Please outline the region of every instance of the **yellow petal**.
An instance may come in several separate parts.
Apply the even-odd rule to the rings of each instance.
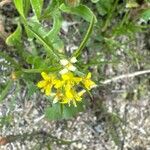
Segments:
[[[79,94],[77,95],[81,96],[87,91],[85,90],[83,90],[77,93]]]
[[[69,89],[67,89],[66,92],[66,96],[68,99],[72,99],[73,97],[72,91]]]
[[[49,80],[49,78],[48,74],[47,74],[44,72],[41,73],[41,74],[44,80]]]
[[[73,78],[73,74],[70,72],[62,75],[62,79],[65,81],[69,80]]]
[[[89,79],[91,78],[91,72],[89,72],[86,78]]]
[[[45,89],[45,93],[48,97],[51,93],[51,85],[47,85]]]
[[[39,81],[37,84],[37,87],[42,88],[45,86],[46,86],[47,82],[45,80],[41,80],[43,81]]]
[[[78,77],[74,77],[74,80],[77,84],[82,81],[82,78]]]
[[[53,86],[57,89],[62,87],[64,83],[64,81],[58,80],[55,81],[55,86]]]

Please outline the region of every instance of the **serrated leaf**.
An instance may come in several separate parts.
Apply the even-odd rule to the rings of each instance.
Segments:
[[[18,24],[18,26],[14,33],[11,34],[6,40],[7,45],[12,46],[19,44],[21,40],[22,29],[20,24]]]
[[[63,4],[59,7],[60,9],[61,10],[66,13],[78,15],[79,16],[86,20],[86,21],[91,22],[92,18],[94,17],[95,24],[97,21],[96,16],[94,14],[88,7],[84,5],[80,5],[77,7],[69,7],[64,4]]]
[[[35,14],[38,19],[40,18],[43,5],[43,0],[30,0],[33,10]]]

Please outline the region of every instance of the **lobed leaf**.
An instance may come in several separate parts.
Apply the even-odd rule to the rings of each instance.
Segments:
[[[7,45],[12,46],[16,45],[16,44],[20,43],[21,39],[22,31],[21,25],[19,23],[18,26],[14,33],[11,34],[6,40]]]
[[[86,21],[91,22],[91,21],[94,16],[94,21],[96,24],[97,21],[96,16],[94,14],[88,7],[84,5],[80,5],[76,7],[71,7],[67,6],[64,4],[63,4],[59,7],[61,11],[71,14],[74,14],[79,16],[86,20]]]

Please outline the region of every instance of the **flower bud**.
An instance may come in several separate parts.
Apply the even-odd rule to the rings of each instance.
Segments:
[[[80,0],[65,0],[66,5],[70,6],[71,7],[76,7],[80,4]]]

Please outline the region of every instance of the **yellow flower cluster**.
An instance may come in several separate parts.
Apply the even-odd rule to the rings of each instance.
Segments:
[[[97,85],[91,80],[91,73],[88,73],[87,76],[81,77],[76,77],[68,68],[68,70],[62,73],[61,72],[59,77],[58,77],[54,74],[48,74],[44,72],[41,73],[41,75],[43,78],[43,80],[38,82],[37,86],[42,89],[43,92],[48,96],[52,96],[53,98],[53,102],[55,103],[59,102],[64,104],[68,103],[70,105],[72,102],[75,107],[76,105],[76,101],[80,101],[82,100],[82,96],[86,91],[91,89]],[[84,86],[85,88],[87,90],[84,90],[78,91],[77,90],[79,86]],[[71,64],[70,65],[71,67]]]

